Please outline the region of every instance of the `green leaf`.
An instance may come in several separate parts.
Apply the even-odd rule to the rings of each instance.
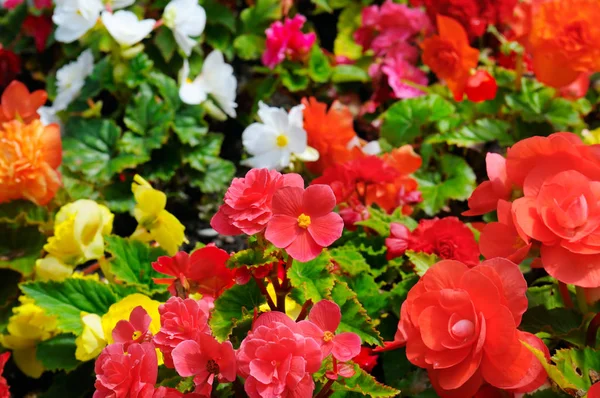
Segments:
[[[72,334],[60,334],[50,339],[41,342],[37,345],[36,352],[36,357],[46,369],[51,371],[64,370],[69,371],[75,369],[80,363],[75,357],[76,346],[75,341],[76,336]]]
[[[449,200],[467,200],[476,186],[476,178],[474,172],[464,159],[454,155],[446,154],[441,157],[439,180],[432,181],[427,179],[418,178],[419,185],[419,189],[422,193],[423,201],[420,205],[427,215],[432,216],[440,212],[447,204]]]
[[[556,131],[575,131],[569,129],[569,127],[578,125],[583,123],[579,113],[575,107],[575,103],[563,98],[556,98],[551,101],[548,108],[545,113],[546,118],[553,126]]]
[[[246,316],[253,313],[254,309],[259,307],[266,302],[265,298],[261,293],[253,278],[250,282],[244,285],[235,285],[223,293],[214,303],[214,308],[210,320],[210,326],[214,336],[221,342],[227,340],[232,331],[241,320]]]
[[[427,137],[425,142],[430,144],[437,143],[446,143],[450,145],[456,145],[460,147],[471,147],[477,144],[494,141],[497,141],[500,145],[509,146],[515,142],[508,132],[511,126],[508,122],[502,120],[488,119],[478,119],[472,124],[464,126],[459,129],[452,129],[448,132],[437,134]]]
[[[570,380],[563,374],[562,370],[557,367],[556,365],[549,363],[544,353],[540,350],[534,347],[523,341],[522,340],[522,344],[533,353],[535,357],[539,360],[541,364],[546,371],[550,379],[558,386],[565,391],[571,391],[576,393],[578,387]],[[576,397],[578,395],[572,394]]]
[[[107,245],[106,251],[112,254],[110,261],[110,271],[117,279],[130,285],[139,286],[147,289],[150,294],[157,291],[164,291],[165,287],[157,285],[153,282],[152,278],[159,278],[165,276],[153,270],[152,263],[160,256],[164,256],[168,253],[159,248],[152,248],[146,244],[139,241],[124,238],[114,235],[104,237]]]
[[[147,74],[152,70],[154,64],[153,63],[148,56],[148,55],[142,52],[129,61],[129,63],[126,67],[125,73],[123,79],[126,85],[130,88],[135,88],[140,85],[146,81]]]
[[[419,278],[413,274],[405,277],[392,288],[390,292],[391,301],[393,309],[393,313],[398,314],[400,313],[400,308],[402,304],[405,300],[411,288],[418,282]]]
[[[600,368],[600,352],[589,347],[581,349],[560,349],[556,351],[552,358],[557,368],[564,375],[567,380],[581,390],[587,391],[592,384],[591,376],[596,382]]]
[[[176,80],[164,74],[155,70],[148,73],[147,80],[149,84],[157,89],[160,96],[163,100],[169,104],[169,109],[172,110],[178,109],[181,104],[181,101],[179,95],[179,87]]]
[[[43,206],[39,206],[29,201],[23,200],[15,200],[8,203],[0,204],[0,223],[30,224],[39,225],[44,224],[50,221],[50,214],[47,208]]]
[[[10,224],[0,226],[0,268],[10,269],[18,272],[25,276],[30,276],[34,270],[36,260],[42,256],[42,250],[47,238],[38,231],[37,227],[20,227]]]
[[[332,300],[340,306],[342,315],[342,319],[338,329],[342,332],[353,332],[360,336],[363,342],[367,344],[377,345],[382,346],[383,340],[375,327],[374,328],[373,322],[362,305],[358,300],[355,292],[351,290],[346,282],[335,281],[334,285],[330,291],[328,298]],[[313,300],[315,303],[319,300]]]
[[[116,174],[126,169],[135,167],[147,158],[131,154],[119,154],[117,145],[121,131],[111,119],[93,119],[71,118],[66,125],[63,141],[63,148],[64,154],[63,165],[73,172],[82,174],[89,179],[98,183],[106,183]]]
[[[555,391],[551,388],[546,388],[548,389],[539,390],[535,392],[527,394],[524,395],[523,398],[567,398],[571,397],[563,392]]]
[[[171,140],[161,148],[152,152],[152,158],[150,162],[145,163],[141,174],[149,181],[170,181],[176,174],[181,165],[181,145],[175,140]]]
[[[262,36],[254,34],[243,34],[236,37],[233,42],[233,46],[236,51],[236,53],[241,59],[246,60],[256,60],[260,58],[265,49],[265,40]]]
[[[229,8],[215,0],[201,0],[201,4],[205,10],[207,15],[207,24],[219,24],[228,28],[231,32],[235,32],[235,23],[236,19],[233,13]]]
[[[94,383],[95,379],[94,368],[94,360],[83,363],[74,370],[70,372],[58,372],[52,379],[52,383],[49,389],[43,393],[36,395],[40,398],[87,398],[93,395],[94,391]]]
[[[374,276],[368,273],[363,273],[353,277],[345,276],[342,278],[356,294],[358,300],[364,307],[368,314],[372,318],[377,318],[380,314],[380,312],[386,308],[390,297],[390,293],[381,289],[380,285],[375,280]]]
[[[72,332],[78,335],[82,332],[82,326],[79,314],[83,311],[102,315],[106,313],[111,305],[118,300],[107,284],[89,279],[68,279],[61,282],[52,281],[44,282],[28,282],[20,285],[23,293],[35,300],[36,304],[42,308],[50,315],[56,315],[59,329],[66,332]]]
[[[362,5],[357,3],[351,3],[346,5],[340,14],[337,25],[337,36],[334,42],[334,54],[337,56],[344,56],[352,60],[356,60],[361,57],[363,50],[361,46],[356,43],[353,37],[354,32],[361,24],[361,15]]]
[[[370,267],[363,256],[359,253],[355,247],[349,245],[328,250],[331,256],[331,257],[340,267],[342,271],[352,277],[358,276],[363,273],[367,273],[371,271]]]
[[[244,33],[252,33],[260,36],[264,36],[264,31],[269,26],[272,21],[277,20],[281,18],[281,4],[280,0],[256,0],[255,5],[244,10],[240,14],[240,18],[242,22]]]
[[[296,73],[296,71],[292,70],[288,70],[284,69],[281,73],[281,79],[282,83],[286,88],[292,92],[295,92],[304,90],[308,87],[309,83],[309,77],[305,74]]]
[[[153,39],[154,43],[157,47],[166,62],[170,61],[175,53],[178,47],[172,32],[171,30],[164,26],[161,26],[156,34]]]
[[[235,174],[235,167],[233,163],[227,160],[216,158],[208,164],[204,172],[193,172],[190,174],[191,178],[190,184],[201,189],[205,193],[214,193],[223,191],[228,186]]]
[[[415,271],[419,276],[423,276],[430,267],[439,261],[439,258],[434,254],[430,254],[423,252],[416,252],[408,249],[405,253],[408,258],[414,266]]]
[[[219,157],[224,136],[222,134],[213,133],[199,137],[199,143],[193,147],[188,149],[187,153],[184,155],[183,160],[185,164],[189,164],[193,169],[204,172],[207,171],[211,163],[216,162]]]
[[[585,328],[586,322],[581,314],[571,309],[561,308],[548,309],[543,306],[536,306],[527,310],[523,316],[520,328],[523,330],[534,334],[542,332],[548,333],[553,338],[567,340],[574,343],[582,344],[585,339]]]
[[[453,104],[436,94],[398,101],[385,112],[383,122],[381,129],[381,137],[386,139],[391,145],[398,146],[413,142],[415,138],[419,137],[423,132],[424,128],[432,123],[444,120],[454,114],[455,108]]]
[[[324,11],[329,13],[333,12],[333,10],[330,5],[329,6],[328,0],[311,0],[312,3],[316,5],[317,11]]]
[[[370,80],[369,76],[367,72],[361,68],[355,65],[337,65],[333,67],[331,79],[333,83],[340,83],[359,82],[364,83]]]
[[[365,220],[357,222],[356,224],[373,230],[381,236],[386,237],[390,235],[390,223],[399,223],[404,225],[411,230],[417,227],[417,222],[408,216],[403,215],[401,208],[396,209],[391,215],[382,210],[373,207],[369,207],[369,218]]]
[[[182,143],[191,145],[192,146],[196,146],[202,143],[202,137],[208,133],[208,125],[204,120],[204,108],[199,105],[197,106],[186,106],[176,114],[173,128],[179,139]]]
[[[274,263],[278,260],[276,257],[272,255],[274,248],[272,246],[266,249],[258,247],[239,251],[233,254],[227,261],[227,267],[233,269],[244,267],[255,268]]]
[[[333,288],[334,278],[328,269],[331,263],[331,259],[330,255],[327,251],[323,251],[317,258],[307,262],[299,262],[294,260],[292,265],[286,273],[293,287],[298,288],[303,294],[301,303],[310,299],[315,303],[325,298],[330,290]]]
[[[379,382],[375,378],[365,371],[357,364],[351,363],[354,368],[355,373],[352,377],[343,379],[343,382],[334,383],[332,387],[332,391],[346,391],[359,393],[363,395],[375,398],[382,397],[394,397],[401,393],[400,391],[385,385]]]
[[[308,65],[308,72],[311,79],[316,82],[321,83],[326,83],[329,79],[331,75],[331,67],[328,59],[319,46],[314,45],[311,50]]]
[[[547,280],[551,283],[538,286],[532,286],[528,288],[526,292],[529,306],[530,309],[538,306],[543,306],[547,309],[551,309],[563,307],[565,306],[557,281],[552,279]],[[537,280],[536,283],[541,280]]]
[[[76,99],[68,106],[68,111],[73,112],[81,112],[89,109],[88,100],[97,96],[103,89],[112,92],[116,89],[113,76],[113,66],[110,56],[106,56],[97,63],[95,64],[91,75],[86,78],[84,85]]]

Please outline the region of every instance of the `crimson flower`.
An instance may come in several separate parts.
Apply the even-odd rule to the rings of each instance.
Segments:
[[[0,47],[0,87],[6,87],[10,82],[14,80],[21,70],[21,61],[19,57],[13,52],[9,50]]]
[[[115,343],[123,343],[126,350],[129,345],[135,343],[139,343],[150,340],[152,335],[149,329],[150,323],[153,321],[146,311],[141,305],[132,310],[129,320],[121,320],[117,323],[112,332],[112,336]]]
[[[320,254],[323,248],[329,246],[341,236],[343,228],[343,220],[338,214],[333,212],[336,202],[335,195],[329,186],[323,185],[312,185],[306,189],[293,187],[286,187],[277,191],[273,198],[273,216],[266,229],[265,237],[278,248],[283,248],[294,259],[304,262],[314,259]]]
[[[290,57],[293,60],[297,60],[307,54],[314,43],[316,39],[315,33],[303,34],[301,29],[306,21],[304,16],[298,14],[291,18],[285,18],[285,22],[278,21],[274,22],[265,32],[266,36],[266,49],[262,56],[262,63],[271,69],[285,60],[286,56]]]
[[[36,16],[32,15],[28,15],[23,22],[22,27],[23,32],[28,36],[33,37],[37,51],[40,53],[44,51],[49,37],[52,32],[53,24],[50,16],[44,15]]]
[[[216,298],[226,289],[230,287],[234,284],[234,275],[232,271],[226,267],[226,263],[230,256],[227,252],[212,245],[207,245],[206,247],[196,250],[190,255],[184,252],[179,252],[174,257],[164,256],[159,257],[156,262],[152,263],[153,268],[158,272],[172,276],[174,278],[154,278],[154,282],[160,284],[169,284],[169,290],[171,294],[176,295],[178,287],[184,288],[186,292],[199,293]]]
[[[231,382],[235,381],[236,375],[236,362],[235,353],[231,342],[227,341],[220,343],[212,336],[205,334],[200,334],[197,341],[192,340],[188,340],[181,343],[174,349],[172,353],[174,365],[176,370],[180,376],[185,377],[194,376],[194,382],[196,386],[195,393],[210,398],[215,377],[224,382]]]
[[[377,364],[378,360],[378,355],[373,355],[373,349],[362,346],[359,354],[353,358],[353,362],[357,364],[364,370],[370,373]]]
[[[469,100],[476,103],[492,100],[496,97],[498,86],[495,79],[489,72],[480,69],[468,78],[465,89],[465,94]]]
[[[0,398],[10,398],[10,394],[9,387],[7,383],[7,381],[2,375],[6,363],[10,357],[10,352],[7,352],[0,354]]]
[[[343,362],[347,362],[360,353],[361,346],[361,342],[360,338],[357,334],[349,332],[340,333],[336,335],[335,333],[341,321],[341,312],[340,308],[336,303],[326,300],[322,300],[313,306],[308,316],[308,320],[299,322],[298,325],[305,336],[311,337],[321,343],[321,350],[324,359],[331,353],[336,360]]]

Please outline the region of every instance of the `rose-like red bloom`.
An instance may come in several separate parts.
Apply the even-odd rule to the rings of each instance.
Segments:
[[[0,354],[0,398],[10,398],[10,389],[8,385],[7,380],[2,376],[4,369],[6,363],[10,357],[10,352],[7,352]]]
[[[441,219],[421,220],[417,228],[411,233],[405,225],[394,223],[390,224],[391,235],[386,240],[387,258],[391,259],[403,255],[406,250],[412,250],[416,252],[424,252],[430,254],[434,254],[443,259],[456,260],[472,266],[479,264],[479,250],[472,231],[456,217],[447,217]]]
[[[291,19],[286,17],[284,22],[278,21],[274,22],[265,32],[266,36],[266,49],[262,56],[262,61],[264,65],[272,69],[277,65],[285,60],[286,56],[293,60],[298,60],[305,56],[309,51],[316,39],[315,33],[303,34],[301,29],[306,21],[304,16],[297,14]]]
[[[464,212],[463,215],[470,216],[480,215],[495,210],[499,200],[509,199],[512,185],[508,180],[506,168],[506,159],[499,154],[491,153],[486,154],[486,169],[489,180],[482,183],[476,188],[468,200],[469,210]]]
[[[311,375],[319,370],[322,360],[320,344],[312,338],[304,336],[297,324],[286,315],[280,312],[269,312],[263,314],[255,321],[252,329],[242,343],[236,355],[239,375],[246,379],[244,387],[250,398],[269,397],[285,397],[308,398],[312,397],[315,386]]]
[[[432,20],[435,20],[438,15],[443,15],[457,20],[466,30],[471,38],[482,36],[486,31],[488,25],[493,25],[500,26],[508,20],[512,15],[513,11],[517,5],[518,0],[411,0],[412,5],[424,5]]]
[[[423,52],[422,57],[423,61],[437,76],[441,80],[445,81],[457,101],[462,101],[465,89],[471,70],[477,66],[479,55],[479,50],[471,47],[466,33],[462,26],[454,19],[440,15],[437,15],[437,22],[439,34],[430,37],[423,41],[421,45]]]
[[[4,91],[1,98],[0,111],[0,123],[8,122],[14,120],[18,116],[24,123],[28,123],[39,118],[37,111],[47,101],[47,93],[42,90],[38,90],[31,93],[23,83],[16,81],[12,81]]]
[[[176,297],[172,297],[165,303],[160,305],[159,308],[161,327],[160,331],[154,336],[153,341],[156,346],[163,353],[165,365],[170,368],[174,367],[171,353],[181,342],[189,340],[198,341],[200,335],[206,334],[210,334],[210,329],[208,325],[209,309],[204,301],[197,301],[191,298],[183,299]]]
[[[266,229],[265,238],[279,248],[284,248],[291,257],[299,261],[305,262],[316,258],[321,252],[324,247],[328,247],[341,236],[343,228],[343,221],[339,214],[333,212],[336,202],[335,196],[331,188],[325,185],[312,185],[306,189],[293,187],[285,187],[277,191],[273,197],[273,216]]]
[[[304,181],[300,175],[293,173],[283,175],[277,171],[265,169],[251,169],[244,178],[234,178],[224,197],[224,203],[213,217],[210,225],[219,233],[225,235],[236,235],[243,234],[252,235],[264,230],[272,215],[271,204],[274,192],[284,186],[304,187]]]
[[[326,358],[331,353],[336,360],[342,362],[347,362],[360,353],[361,343],[360,337],[356,334],[351,332],[335,333],[341,321],[341,312],[340,308],[336,303],[326,300],[322,300],[313,306],[309,314],[308,319],[297,323],[304,335],[312,338],[321,343],[322,358]]]
[[[233,382],[236,378],[236,359],[234,350],[231,342],[227,341],[220,343],[212,336],[205,334],[200,334],[197,340],[188,340],[181,343],[173,350],[172,355],[175,368],[179,375],[183,377],[194,376],[194,381],[196,388],[194,392],[200,396],[211,397],[213,383],[215,378],[223,382]]]
[[[227,252],[211,244],[200,249],[196,250],[190,255],[184,252],[179,252],[174,257],[164,256],[159,257],[156,262],[152,263],[153,268],[158,272],[172,276],[174,278],[154,278],[154,282],[160,284],[169,284],[169,291],[175,296],[178,288],[183,288],[186,292],[199,293],[216,298],[225,290],[234,284],[234,272],[226,267],[226,263],[230,256]]]
[[[21,70],[21,61],[18,55],[11,51],[3,48],[0,45],[0,87],[5,87],[14,80]]]
[[[126,350],[124,345],[119,343],[110,344],[105,348],[97,359],[95,365],[95,371],[96,377],[94,398],[151,398],[155,391],[154,386],[156,382],[158,373],[158,362],[154,345],[149,342],[130,345]]]
[[[52,31],[53,27],[52,18],[48,15],[39,15],[41,16],[28,15],[23,22],[22,27],[23,32],[28,36],[33,37],[37,51],[41,53],[45,50],[48,39]]]
[[[370,373],[377,364],[378,360],[378,355],[373,353],[373,349],[362,346],[359,354],[353,358],[353,362],[357,364],[364,370],[369,373]]]
[[[125,351],[132,344],[151,340],[152,334],[149,329],[150,323],[153,321],[146,311],[141,305],[133,309],[128,320],[121,320],[117,323],[112,332],[112,336],[115,343],[123,343]]]
[[[476,103],[495,99],[498,88],[497,83],[494,77],[487,71],[480,69],[468,78],[465,90],[466,95],[469,100]]]
[[[505,259],[495,258],[472,268],[458,261],[444,260],[432,266],[411,290],[401,308],[400,321],[395,341],[406,345],[406,356],[414,365],[427,369],[433,386],[440,397],[472,397],[484,382],[503,389],[521,390],[525,387],[532,390],[540,386],[545,380],[545,371],[537,359],[520,341],[530,341],[531,336],[525,336],[516,329],[528,305],[526,296],[527,284],[517,265]]]
[[[161,386],[157,388],[156,388],[153,395],[152,394],[152,398],[181,398],[185,396],[189,396],[187,397],[193,396],[193,392],[192,394],[185,395],[174,388],[164,387],[165,386]]]

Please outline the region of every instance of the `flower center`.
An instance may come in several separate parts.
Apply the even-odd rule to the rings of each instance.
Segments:
[[[454,337],[458,339],[466,339],[473,335],[474,331],[475,331],[475,327],[472,321],[465,319],[457,321],[452,327],[451,331]]]
[[[287,146],[288,142],[288,139],[286,135],[281,134],[277,136],[276,141],[277,146],[281,148]]]
[[[211,359],[211,360],[208,361],[206,367],[207,372],[211,374],[219,374],[220,372],[220,368],[217,362],[216,361]]]
[[[311,223],[311,217],[303,213],[298,217],[297,222],[298,220],[298,226],[302,228],[307,228]]]
[[[589,210],[587,201],[584,195],[580,195],[580,196],[574,199],[569,205],[566,210],[566,214],[571,221],[574,227],[578,227],[586,223],[588,216]]]
[[[564,48],[568,51],[578,51],[583,49],[589,41],[588,37],[588,33],[585,28],[580,21],[576,21],[566,26],[564,30],[563,35],[560,36],[559,40]]]
[[[132,334],[132,340],[137,340],[142,336],[142,332],[137,330]]]
[[[334,333],[330,331],[325,331],[323,337],[323,341],[328,342],[332,341],[334,338]]]

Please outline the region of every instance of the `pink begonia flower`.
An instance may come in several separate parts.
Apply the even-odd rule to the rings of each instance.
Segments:
[[[272,215],[271,206],[273,195],[277,189],[287,186],[304,187],[304,181],[300,175],[293,173],[283,175],[277,171],[264,168],[262,169],[252,169],[242,178],[234,178],[224,197],[224,203],[213,217],[210,226],[222,235],[237,235],[242,234],[253,235],[264,230]]]
[[[292,60],[296,60],[307,54],[314,43],[316,39],[315,33],[303,34],[301,29],[306,21],[304,16],[298,14],[291,19],[286,17],[284,22],[278,21],[274,22],[266,31],[266,49],[262,57],[263,64],[269,68],[273,68],[284,60],[288,55]]]
[[[205,334],[201,334],[198,340],[188,340],[181,343],[173,350],[172,355],[175,368],[179,375],[183,377],[194,376],[194,382],[196,386],[195,392],[201,396],[210,397],[215,376],[222,382],[231,382],[235,381],[236,375],[236,362],[235,353],[231,342],[227,341],[220,343],[213,337]]]
[[[95,385],[96,390],[93,395],[94,398],[151,398],[154,393],[154,386],[157,380],[158,364],[155,346],[149,342],[139,344],[132,344],[126,350],[124,344],[118,343],[110,344],[105,348],[97,359],[95,365],[96,380]]]
[[[425,86],[429,83],[426,74],[414,65],[404,59],[400,53],[399,55],[385,57],[381,68],[382,72],[387,76],[388,84],[392,88],[395,98],[401,99],[412,98],[424,95],[423,91],[408,84],[404,81],[409,81],[421,86]]]
[[[304,262],[314,259],[320,254],[323,248],[329,246],[341,236],[343,228],[343,221],[339,214],[332,212],[336,204],[336,199],[332,189],[327,185],[317,184],[310,186],[306,189],[291,187],[282,188],[276,192],[273,198],[273,216],[266,229],[265,237],[278,248],[284,248],[291,257],[299,261]]]
[[[181,342],[189,340],[198,340],[199,336],[205,334],[210,334],[210,329],[208,325],[209,309],[206,303],[189,298],[184,300],[178,297],[172,297],[165,303],[160,305],[159,308],[161,327],[160,331],[155,335],[153,340],[156,347],[160,349],[163,354],[165,365],[170,368],[174,367],[172,356],[172,352]]]
[[[52,7],[52,0],[34,0],[34,5],[37,9],[50,8]],[[26,0],[5,0],[2,6],[6,9],[12,9],[18,6],[24,2]]]
[[[471,196],[468,200],[469,210],[461,213],[466,216],[472,216],[481,215],[495,210],[499,200],[509,200],[512,189],[512,182],[507,178],[506,160],[502,155],[494,153],[488,153],[486,156],[486,167],[489,180],[482,183],[474,190]]]
[[[349,332],[344,332],[336,335],[335,333],[341,321],[341,313],[340,308],[336,303],[326,300],[322,300],[313,306],[309,314],[308,319],[297,323],[304,335],[312,338],[321,343],[321,351],[324,359],[331,353],[336,360],[343,362],[347,362],[360,353],[361,347],[361,339],[357,334]]]
[[[390,236],[385,239],[385,244],[387,248],[387,252],[386,256],[388,260],[390,260],[402,256],[408,249],[411,237],[411,232],[405,225],[398,223],[390,223]]]
[[[152,334],[149,329],[152,319],[141,305],[133,309],[128,320],[121,320],[117,323],[112,332],[112,336],[115,343],[123,343],[126,350],[131,343],[139,343],[151,340]]]
[[[312,338],[304,336],[297,324],[286,315],[280,312],[268,312],[263,314],[255,321],[252,329],[242,343],[236,355],[239,375],[245,378],[245,390],[250,398],[271,397],[306,398],[312,397],[315,386],[311,375],[319,370],[322,360],[320,344]]]
[[[193,395],[189,394],[185,395],[177,390],[178,389],[161,386],[157,388],[156,388],[152,396],[152,398],[181,398],[185,396],[189,397]]]
[[[328,370],[325,375],[328,379],[337,380],[339,375],[345,378],[349,378],[354,376],[355,374],[354,366],[351,364],[346,364],[344,363],[340,364],[334,363],[334,370]]]

